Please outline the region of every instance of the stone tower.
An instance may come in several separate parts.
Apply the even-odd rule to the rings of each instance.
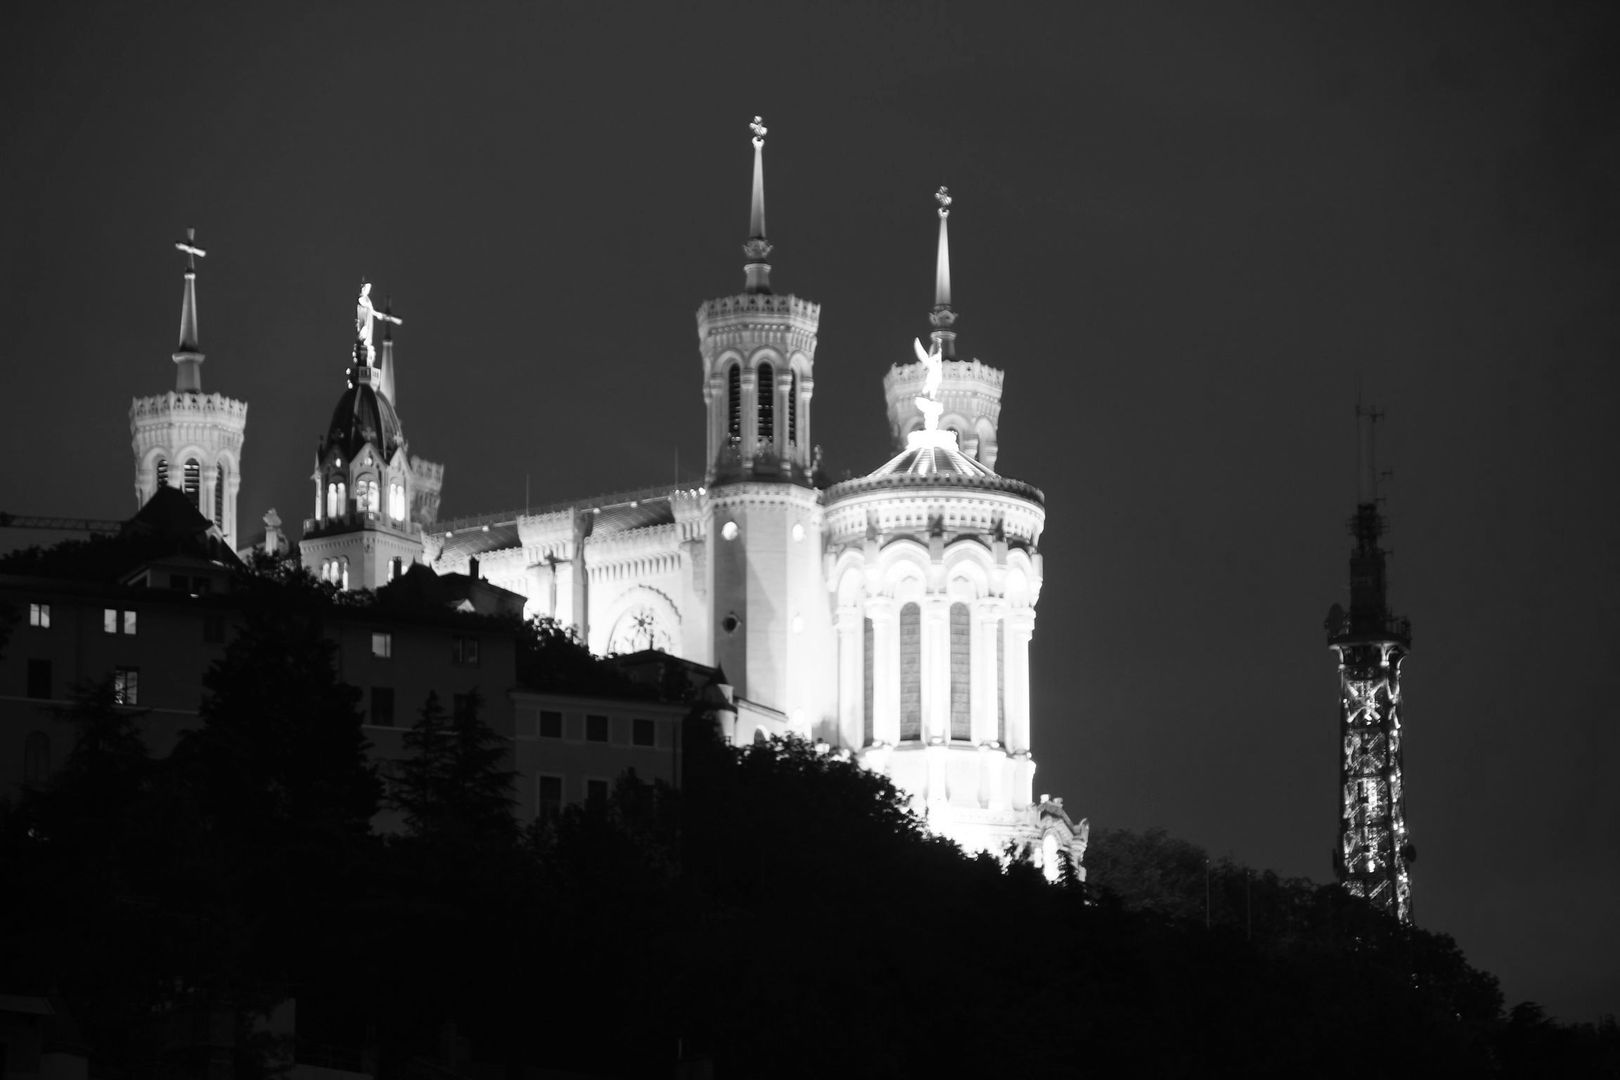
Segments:
[[[206,355],[200,349],[195,259],[207,253],[195,244],[195,229],[187,229],[187,239],[174,246],[186,255],[178,349],[171,355],[176,367],[175,389],[165,394],[133,399],[129,414],[135,470],[135,491],[138,507],[145,505],[161,486],[179,488],[199,511],[212,520],[233,550],[237,545],[237,504],[247,405],[218,393],[204,394],[200,372]]]
[[[739,699],[789,729],[808,734],[833,708],[819,656],[829,635],[827,602],[821,578],[822,519],[811,438],[813,364],[820,310],[818,303],[771,292],[762,159],[766,129],[757,116],[753,122],[754,172],[743,292],[705,302],[696,314],[707,414],[706,592],[712,608],[712,662],[724,670]]]
[[[1334,604],[1325,623],[1330,647],[1339,661],[1339,731],[1341,747],[1340,820],[1334,858],[1337,873],[1346,890],[1406,923],[1411,921],[1410,863],[1416,859],[1405,822],[1402,765],[1403,726],[1400,671],[1411,644],[1410,620],[1392,615],[1387,601],[1386,552],[1378,544],[1385,527],[1378,500],[1373,441],[1378,412],[1358,406],[1359,492],[1357,511],[1349,526],[1356,543],[1350,558],[1350,610]]]
[[[423,557],[422,529],[435,521],[444,467],[412,456],[390,394],[396,384],[391,326],[403,322],[388,311],[377,312],[370,301],[370,283],[363,283],[356,307],[356,328],[346,390],[334,409],[325,435],[319,441],[312,479],[315,487],[315,517],[306,520],[300,548],[302,564],[318,577],[344,589],[374,589],[386,584]],[[373,342],[373,325],[380,320],[385,328],[380,356]]]
[[[1045,523],[1044,495],[1031,485],[997,474],[984,459],[993,459],[1002,373],[983,364],[955,360],[947,227],[951,198],[943,187],[937,194],[940,233],[930,349],[914,342],[917,359],[894,364],[884,381],[898,454],[870,474],[834,485],[825,493],[829,586],[836,608],[837,719],[825,741],[886,774],[917,799],[931,827],[973,851],[1029,856],[1054,880],[1067,866],[1080,868],[1089,825],[1069,819],[1060,800],[1034,795],[1029,652],[1044,569],[1038,546]]]

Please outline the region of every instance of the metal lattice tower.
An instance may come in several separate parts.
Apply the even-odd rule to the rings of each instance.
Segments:
[[[1405,922],[1411,922],[1411,891],[1409,865],[1416,857],[1406,827],[1402,767],[1403,716],[1400,678],[1402,664],[1410,648],[1410,620],[1392,615],[1387,603],[1386,552],[1378,543],[1384,530],[1373,453],[1374,428],[1382,414],[1357,404],[1360,451],[1358,509],[1349,526],[1356,543],[1350,559],[1350,608],[1333,605],[1327,620],[1328,643],[1338,657],[1340,678],[1341,808],[1335,860],[1338,877],[1347,891]]]

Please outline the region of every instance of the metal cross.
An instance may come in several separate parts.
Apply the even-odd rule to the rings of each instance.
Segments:
[[[187,255],[187,271],[195,271],[194,257],[206,257],[206,251],[195,245],[195,228],[187,227],[187,240],[175,243],[175,248]]]

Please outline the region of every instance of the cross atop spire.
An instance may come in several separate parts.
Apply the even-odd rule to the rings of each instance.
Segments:
[[[172,357],[177,366],[176,389],[182,392],[201,392],[200,367],[204,357],[199,344],[198,315],[195,284],[196,273],[195,258],[206,256],[206,251],[195,244],[195,228],[187,227],[185,241],[175,243],[175,248],[185,254],[186,258],[178,348]]]
[[[769,278],[770,266],[765,261],[772,248],[766,237],[765,205],[763,171],[763,147],[767,130],[760,116],[756,115],[750,124],[754,154],[754,160],[749,239],[742,245],[749,262],[744,266],[747,277],[745,291],[749,293],[770,293]]]
[[[948,220],[953,199],[946,186],[941,186],[934,195],[938,206],[939,228],[936,267],[935,299],[930,321],[935,328],[931,335],[944,359],[953,359],[955,332],[951,329],[957,317],[951,306],[950,260],[949,255]]]

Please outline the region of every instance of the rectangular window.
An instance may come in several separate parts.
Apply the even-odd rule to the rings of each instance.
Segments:
[[[557,711],[541,711],[539,719],[539,736],[546,738],[562,738],[562,713]]]
[[[29,659],[27,670],[27,697],[34,699],[47,700],[52,697],[52,662],[47,659]]]
[[[391,659],[392,647],[392,636],[390,632],[372,632],[371,637],[371,653],[374,658],[381,659]]]
[[[375,726],[390,727],[394,726],[394,691],[392,687],[373,686],[370,690],[370,723]]]
[[[538,777],[538,815],[541,821],[552,820],[560,813],[562,802],[563,781],[561,777],[543,775]]]
[[[50,628],[51,609],[49,604],[43,603],[31,603],[29,607],[29,626],[39,628]]]
[[[133,706],[139,704],[139,669],[134,667],[118,667],[114,674],[114,700],[117,705]]]
[[[656,741],[654,720],[637,718],[632,721],[632,742],[634,746],[653,747]]]
[[[599,715],[586,715],[586,740],[594,742],[608,742],[608,717]]]
[[[113,608],[108,608],[104,610],[104,622],[103,624],[104,632],[108,634],[114,634],[118,633],[119,625],[119,613],[117,609]]]
[[[479,662],[479,638],[459,635],[453,638],[452,660],[454,664],[464,666],[477,666]]]
[[[225,621],[223,616],[217,615],[209,615],[204,617],[203,626],[203,642],[211,644],[218,644],[225,642]]]
[[[122,632],[126,635],[135,635],[137,631],[136,612],[132,610],[125,610],[121,612],[122,618]]]
[[[608,781],[599,779],[591,779],[586,781],[586,799],[588,803],[599,804],[606,802],[608,795]]]

